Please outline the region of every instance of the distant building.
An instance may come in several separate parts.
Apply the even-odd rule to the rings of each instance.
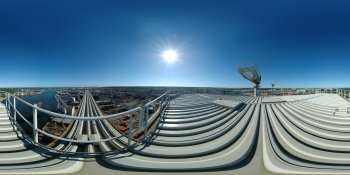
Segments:
[[[306,90],[304,89],[299,89],[301,90],[297,90],[296,93],[299,94],[305,94],[306,92]]]
[[[126,110],[130,110],[133,109],[137,107],[137,103],[135,102],[130,102],[125,104],[124,103],[124,107]]]

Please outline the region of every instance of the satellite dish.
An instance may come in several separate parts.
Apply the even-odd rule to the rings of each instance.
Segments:
[[[261,79],[261,75],[259,74],[255,65],[254,66],[248,67],[238,67],[238,72],[246,79],[250,81],[255,84],[254,89],[254,96],[257,96],[258,94],[258,89],[260,86]]]

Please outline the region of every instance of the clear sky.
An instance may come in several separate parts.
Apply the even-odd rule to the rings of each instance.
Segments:
[[[350,87],[350,0],[277,0],[273,1],[229,0],[158,0],[131,0],[89,1],[53,0],[31,1],[1,0],[0,5],[0,64],[1,70],[0,87],[57,86],[199,86],[224,87],[251,87],[251,83],[241,77],[237,71],[237,64],[242,65],[256,63],[262,76],[262,87],[269,87],[273,81],[277,87]],[[163,59],[162,52],[167,47],[176,49],[179,55],[178,60],[170,64]]]

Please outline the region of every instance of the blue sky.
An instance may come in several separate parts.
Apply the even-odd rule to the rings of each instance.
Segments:
[[[0,60],[1,72],[0,87],[57,86],[197,86],[224,87],[251,87],[251,83],[242,78],[237,71],[237,65],[256,63],[262,76],[262,87],[269,87],[273,81],[279,87],[350,87],[350,61],[350,2],[345,0],[332,0],[254,1],[249,0],[239,1],[174,0],[146,1],[121,0],[99,1],[70,1],[66,0],[54,1],[31,1],[1,0],[0,5]],[[169,65],[161,56],[165,47],[176,48],[179,53],[179,60]]]

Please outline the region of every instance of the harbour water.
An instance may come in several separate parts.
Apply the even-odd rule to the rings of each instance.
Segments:
[[[57,102],[55,98],[56,90],[52,89],[45,89],[45,90],[42,94],[36,95],[29,95],[17,96],[20,98],[32,104],[36,104],[40,107],[47,110],[54,112],[58,111],[57,110]],[[32,123],[33,111],[34,110],[18,100],[16,102],[16,107],[18,110],[20,114],[30,122]],[[42,129],[46,123],[50,121],[51,120],[50,116],[48,116],[39,112],[38,113],[38,128]],[[17,121],[25,132],[30,136],[32,135],[32,129],[17,113]],[[11,113],[13,111],[12,107],[11,109]],[[13,102],[12,99],[11,97],[11,102]]]

